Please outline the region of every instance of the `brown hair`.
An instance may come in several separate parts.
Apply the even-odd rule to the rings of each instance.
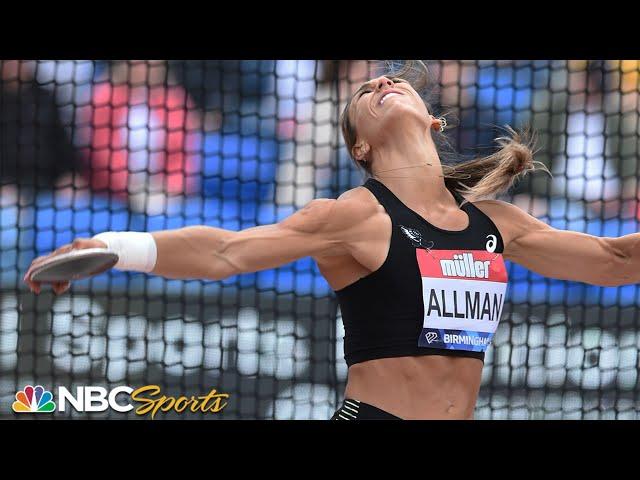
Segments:
[[[495,139],[499,149],[490,155],[465,161],[453,160],[457,155],[443,132],[432,132],[433,138],[441,158],[444,180],[448,190],[454,190],[463,195],[466,202],[489,198],[494,198],[509,190],[517,180],[521,179],[529,172],[539,169],[551,174],[543,163],[533,160],[535,144],[535,135],[528,129],[518,132],[508,126],[504,128],[506,135]],[[425,63],[421,61],[404,62],[400,71],[390,71],[389,76],[406,80],[421,96],[429,112],[433,112],[428,100],[434,93],[434,89],[428,89],[437,83],[431,80],[429,71]],[[353,156],[352,150],[357,138],[357,133],[349,118],[348,113],[353,96],[347,103],[341,116],[341,125],[343,137],[349,153],[356,164],[368,174],[372,175],[370,163],[356,160]],[[392,66],[387,65],[387,70],[392,70]]]

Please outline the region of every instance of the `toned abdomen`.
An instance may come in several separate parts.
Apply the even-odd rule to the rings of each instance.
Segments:
[[[352,365],[349,369],[345,397],[355,399],[372,405],[404,419],[472,419],[480,385],[483,362],[479,359],[432,355],[424,356],[387,358],[368,361]]]

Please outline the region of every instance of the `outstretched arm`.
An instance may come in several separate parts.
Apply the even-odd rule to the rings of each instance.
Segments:
[[[307,256],[320,255],[324,253],[346,251],[344,231],[340,227],[344,220],[344,208],[337,200],[323,199],[316,199],[280,223],[255,227],[236,232],[208,226],[197,226],[153,233],[158,252],[158,259],[152,273],[169,278],[202,278],[218,280],[242,273],[253,272],[277,267]]]
[[[530,215],[514,205],[502,201],[492,200],[479,202],[477,206],[490,216],[502,233],[505,245],[504,257],[544,276],[557,279],[578,281],[599,286],[616,286],[635,283],[640,283],[640,232],[619,237],[599,237],[579,232],[556,229]]]
[[[350,252],[353,241],[358,238],[357,232],[370,217],[371,206],[358,201],[346,194],[339,199],[315,199],[294,214],[279,223],[236,231],[206,226],[195,226],[155,232],[151,234],[156,253],[154,267],[146,272],[172,279],[199,279],[220,280],[237,274],[274,268],[307,256],[320,256],[343,255]],[[98,238],[88,239],[76,239],[73,243],[59,248],[51,254],[34,260],[24,279],[31,290],[39,293],[42,285],[29,279],[30,272],[43,261],[53,256],[75,249],[102,247],[108,246]],[[69,282],[61,282],[53,285],[54,292],[61,293],[70,287]]]

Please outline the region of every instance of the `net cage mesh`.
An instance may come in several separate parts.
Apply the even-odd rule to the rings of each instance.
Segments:
[[[10,407],[25,385],[41,385],[55,395],[61,385],[73,393],[77,387],[158,386],[164,396],[204,395],[213,389],[229,395],[227,405],[218,414],[161,412],[154,418],[209,419],[328,419],[341,402],[348,370],[343,359],[343,330],[337,298],[309,257],[271,270],[235,276],[220,281],[178,280],[115,270],[75,283],[67,294],[56,296],[46,287],[40,296],[32,295],[21,279],[33,259],[75,239],[111,230],[155,231],[202,224],[236,231],[280,221],[315,198],[334,198],[365,180],[346,152],[340,130],[339,116],[350,94],[366,80],[389,71],[388,61],[245,60],[235,61],[4,61],[0,62],[0,418],[17,418]],[[433,113],[448,115],[447,137],[463,159],[492,149],[500,126],[531,127],[538,133],[537,159],[553,173],[529,175],[501,197],[554,227],[614,238],[638,231],[639,63],[631,60],[575,61],[426,61],[434,85]],[[637,419],[638,406],[639,293],[636,285],[603,287],[546,278],[507,261],[509,284],[501,322],[486,355],[475,419]],[[149,418],[112,410],[83,412],[68,407],[45,418]]]

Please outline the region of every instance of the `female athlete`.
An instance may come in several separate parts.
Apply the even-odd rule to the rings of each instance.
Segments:
[[[342,115],[343,137],[353,160],[370,175],[364,184],[333,199],[316,199],[280,223],[233,232],[210,226],[195,226],[156,232],[106,232],[89,239],[79,239],[35,260],[24,281],[38,294],[42,285],[29,280],[29,272],[50,257],[73,249],[109,247],[121,256],[116,268],[150,273],[173,279],[195,279],[221,280],[234,275],[274,268],[307,256],[312,257],[339,300],[345,329],[345,359],[349,368],[344,402],[332,418],[338,420],[371,419],[472,419],[479,390],[485,352],[500,320],[507,284],[506,259],[548,277],[605,286],[621,285],[640,281],[640,233],[612,238],[555,229],[511,204],[494,199],[525,174],[536,169],[530,144],[516,132],[498,140],[499,150],[486,157],[451,165],[440,163],[444,121],[436,117],[403,72],[392,76],[381,76],[363,84],[350,99]],[[70,287],[68,282],[52,285],[58,295]]]

